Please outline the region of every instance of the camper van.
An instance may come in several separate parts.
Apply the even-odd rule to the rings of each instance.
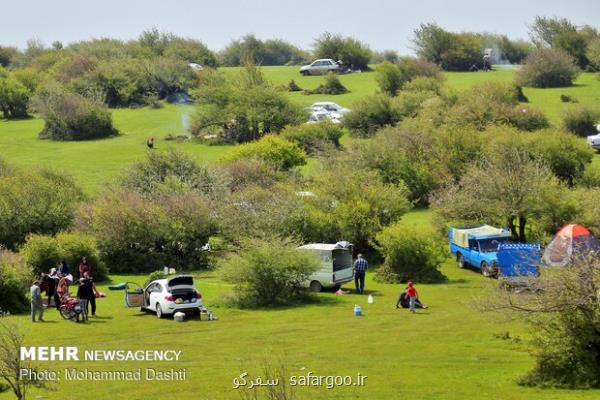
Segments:
[[[309,244],[299,247],[300,249],[312,252],[321,260],[321,267],[314,273],[309,278],[306,282],[311,291],[320,292],[324,287],[331,288],[337,288],[353,279],[353,261],[352,257],[353,251],[353,246],[350,242],[343,241],[335,244],[315,243]]]

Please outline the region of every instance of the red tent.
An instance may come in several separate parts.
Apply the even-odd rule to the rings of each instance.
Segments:
[[[542,263],[548,266],[565,266],[577,260],[588,260],[595,253],[600,254],[600,242],[591,233],[588,229],[581,225],[577,224],[571,224],[563,227],[555,236],[546,248],[542,258]]]

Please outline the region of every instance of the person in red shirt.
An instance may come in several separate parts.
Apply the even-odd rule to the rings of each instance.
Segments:
[[[418,294],[416,288],[415,290],[413,282],[409,282],[406,291],[406,293],[409,298],[409,308],[410,312],[414,313],[417,311],[416,310],[415,306]]]
[[[81,262],[79,265],[79,278],[83,278],[86,273],[90,275],[92,274],[92,268],[91,264],[89,264],[86,257],[83,257]]]

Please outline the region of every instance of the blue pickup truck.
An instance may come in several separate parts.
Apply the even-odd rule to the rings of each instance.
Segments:
[[[450,250],[452,254],[456,259],[458,267],[463,268],[467,265],[469,265],[480,270],[481,274],[487,277],[496,277],[498,274],[498,260],[497,253],[499,245],[508,241],[510,235],[510,231],[493,227],[488,225],[477,226],[479,227],[465,228],[450,228],[449,235]]]

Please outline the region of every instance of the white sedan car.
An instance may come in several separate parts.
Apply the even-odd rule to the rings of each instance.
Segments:
[[[199,314],[203,306],[202,297],[196,288],[192,276],[176,276],[171,278],[155,280],[148,284],[143,290],[143,302],[141,306],[141,310],[149,310],[155,312],[158,318],[162,318],[166,315],[171,315],[177,312]]]
[[[600,125],[597,125],[596,128],[599,133],[595,135],[587,136],[587,142],[590,146],[596,150],[600,151]]]
[[[334,118],[341,119],[343,116],[351,111],[350,109],[343,107],[333,102],[316,102],[311,105],[311,109],[314,111],[319,110],[323,110],[329,112]]]

